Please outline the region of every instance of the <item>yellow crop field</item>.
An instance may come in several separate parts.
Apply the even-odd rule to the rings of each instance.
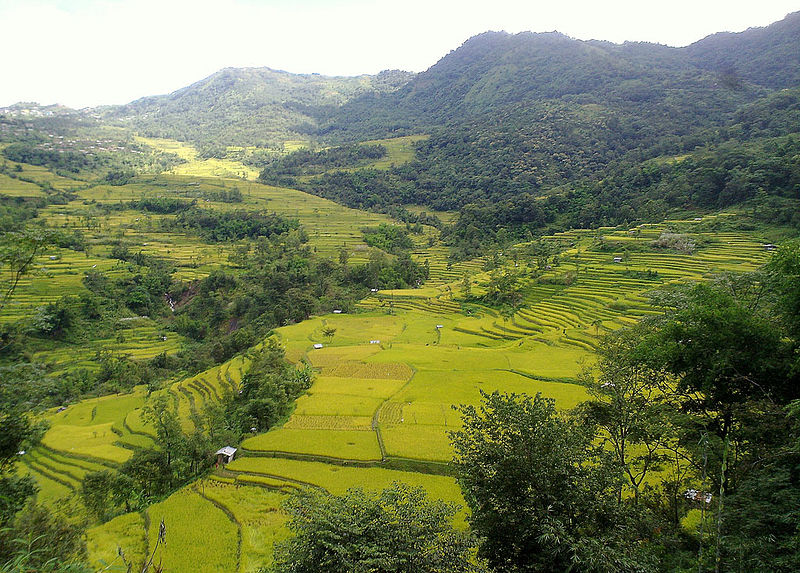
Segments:
[[[598,337],[655,312],[648,306],[647,293],[658,286],[701,278],[717,270],[752,270],[767,259],[762,244],[743,233],[697,233],[706,245],[693,254],[654,251],[648,245],[662,233],[665,224],[640,226],[632,233],[625,229],[571,230],[543,240],[570,246],[551,269],[539,271],[523,245],[516,246],[521,258],[513,268],[523,277],[521,307],[505,313],[461,296],[461,279],[468,274],[473,294],[486,293],[489,275],[482,259],[454,262],[431,228],[415,236],[414,259],[429,262],[432,277],[423,288],[375,292],[359,303],[354,312],[328,314],[274,329],[291,362],[309,362],[315,372],[313,383],[284,425],[244,440],[235,461],[213,475],[149,508],[146,515],[129,514],[92,529],[88,537],[91,560],[98,568],[114,560],[117,543],[137,561],[154,545],[157,525],[163,516],[168,530],[163,562],[167,571],[253,571],[270,562],[272,545],[287,535],[280,503],[287,491],[310,484],[340,494],[350,487],[381,489],[395,481],[424,486],[432,497],[464,504],[454,479],[383,467],[414,467],[441,474],[453,454],[447,433],[460,427],[460,415],[452,406],[480,403],[482,390],[553,397],[559,410],[570,410],[588,397],[586,388],[577,383],[582,370],[592,367]],[[127,264],[108,258],[114,240],[175,265],[178,280],[198,280],[216,269],[229,269],[236,244],[210,245],[184,234],[158,231],[161,216],[135,211],[120,203],[166,191],[197,202],[205,208],[259,210],[298,218],[309,236],[311,249],[336,261],[343,247],[354,265],[367,261],[371,251],[364,243],[361,228],[391,221],[386,215],[354,210],[300,191],[257,184],[254,170],[232,161],[200,160],[192,147],[178,142],[148,139],[139,141],[185,158],[188,162],[169,172],[127,185],[89,185],[25,166],[25,174],[61,188],[77,187],[77,201],[42,208],[41,219],[58,228],[82,230],[91,248],[85,253],[56,248],[36,263],[36,272],[24,278],[1,320],[14,321],[63,295],[86,293],[82,278],[93,269],[115,278],[132,279]],[[137,447],[153,448],[153,430],[140,419],[147,389],[139,387],[131,394],[89,399],[45,415],[51,425],[40,447],[21,458],[18,471],[34,476],[41,488],[39,498],[50,505],[75,494],[85,473],[124,463]],[[165,342],[157,322],[146,317],[124,317],[122,335],[39,351],[33,357],[61,370],[86,365],[101,348],[142,360],[181,348],[184,339],[170,331]],[[241,356],[183,380],[175,377],[153,395],[169,394],[186,432],[196,430],[191,418],[207,404],[240,385],[251,359]],[[410,160],[417,137],[377,141],[386,146],[390,155],[372,165],[379,168]],[[39,186],[0,176],[0,194],[41,193]],[[242,203],[224,204],[204,199],[222,190],[239,189]],[[629,248],[624,257],[592,247],[600,239]],[[562,280],[569,272],[580,276],[573,282]],[[693,221],[674,221],[670,225],[692,226]]]
[[[42,189],[36,184],[10,177],[4,174],[0,174],[0,196],[13,197],[37,197],[44,196]]]
[[[45,446],[62,452],[104,460],[116,463],[123,463],[131,457],[132,451],[113,445],[118,437],[112,430],[112,422],[88,426],[77,426],[65,424],[61,424],[49,432],[42,438],[42,442]]]
[[[104,524],[91,528],[87,532],[87,549],[90,563],[96,569],[100,570],[104,567],[113,566],[115,570],[124,571],[123,561],[118,554],[118,550],[122,550],[126,560],[135,566],[144,562],[146,547],[144,521],[140,513],[129,513],[115,518]]]
[[[356,395],[320,392],[313,387],[308,393],[297,400],[297,405],[293,417],[300,416],[364,416],[371,417],[381,404],[383,399]],[[346,392],[346,383],[341,391]]]
[[[132,394],[107,396],[83,401],[78,404],[69,407],[61,413],[54,414],[50,419],[51,425],[59,425],[63,424],[81,426],[98,425],[113,422],[119,419],[124,419],[128,413],[141,407],[144,403],[146,392],[146,387],[137,387]]]
[[[360,460],[381,460],[381,454],[375,433],[370,431],[327,430],[311,429],[293,429],[283,428],[249,438],[242,442],[242,447],[249,450],[272,452],[283,452],[301,454],[325,456],[333,458]]]
[[[343,494],[350,488],[359,487],[369,491],[377,491],[385,488],[395,482],[424,487],[432,498],[455,503],[464,508],[465,504],[456,480],[451,477],[371,467],[367,468],[356,468],[316,462],[299,461],[290,459],[251,457],[234,461],[228,467],[235,472],[248,472],[290,477],[305,483],[321,487],[334,494]],[[461,518],[466,514],[462,511]]]
[[[156,554],[156,562],[160,560],[165,571],[189,571],[200,572],[237,571],[237,548],[239,544],[239,531],[237,525],[231,522],[224,512],[191,488],[184,488],[163,501],[148,508],[147,513],[149,524],[147,531],[148,551],[153,552],[158,536],[160,521],[164,520],[166,528],[166,543],[160,546]]]
[[[381,427],[381,433],[388,455],[404,458],[447,462],[452,458],[453,451],[446,431],[457,429],[453,427],[430,425],[400,424]]]
[[[371,416],[351,416],[329,415],[301,415],[295,414],[284,424],[283,428],[288,429],[340,430],[367,431],[372,431],[371,424],[372,420]]]
[[[343,362],[325,369],[325,374],[332,377],[351,378],[360,378],[406,380],[412,376],[414,371],[409,365],[401,362],[371,363]]]
[[[320,375],[315,380],[314,384],[310,390],[312,396],[316,394],[338,394],[360,396],[370,398],[387,398],[391,396],[406,384],[406,380],[387,378],[380,379],[372,378],[335,377]]]
[[[262,567],[271,563],[272,557],[272,548],[275,542],[285,539],[289,533],[283,526],[287,516],[279,509],[286,495],[255,487],[245,487],[222,484],[205,484],[201,489],[204,496],[229,510],[235,517],[241,528],[241,553],[239,571],[243,573],[253,573]]]
[[[381,351],[381,346],[373,344],[365,344],[366,345],[330,346],[326,346],[308,353],[308,358],[312,365],[319,368],[331,367],[343,362],[356,362],[363,361],[369,357]]]

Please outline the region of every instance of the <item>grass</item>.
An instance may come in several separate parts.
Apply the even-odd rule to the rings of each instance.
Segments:
[[[167,519],[168,541],[164,556],[169,570],[251,571],[269,559],[271,545],[284,534],[280,491],[310,483],[338,494],[353,486],[379,490],[396,480],[425,487],[433,496],[464,504],[453,478],[372,467],[342,466],[342,461],[403,463],[403,459],[445,462],[452,456],[447,432],[458,428],[461,420],[452,405],[480,403],[481,392],[542,393],[564,411],[587,399],[586,388],[575,383],[582,369],[591,367],[598,337],[654,312],[646,298],[652,288],[703,278],[721,270],[745,271],[757,268],[768,256],[755,233],[709,232],[705,220],[643,225],[633,229],[572,230],[543,239],[569,245],[550,270],[539,270],[520,244],[517,270],[523,274],[523,304],[511,316],[460,298],[462,276],[469,275],[476,296],[485,291],[484,260],[449,263],[447,248],[436,242],[436,232],[428,228],[415,241],[414,258],[429,261],[432,276],[424,288],[377,292],[360,303],[358,313],[325,315],[275,330],[292,361],[308,360],[318,372],[313,385],[283,427],[244,441],[243,448],[280,457],[241,457],[228,466],[231,472],[174,495],[148,511],[148,541],[151,547],[160,515]],[[336,260],[343,247],[356,265],[369,257],[360,228],[390,221],[387,216],[354,210],[299,191],[261,185],[252,180],[254,173],[231,161],[201,161],[190,146],[165,140],[146,140],[149,145],[184,156],[189,161],[172,172],[124,186],[90,185],[24,166],[25,176],[58,188],[75,188],[80,199],[44,209],[41,217],[55,227],[82,230],[91,246],[86,254],[57,248],[38,261],[34,273],[22,282],[13,304],[4,310],[3,320],[18,320],[61,295],[83,293],[82,277],[92,268],[120,278],[130,277],[126,267],[108,258],[112,242],[121,239],[146,253],[172,261],[181,280],[201,279],[213,269],[229,267],[228,256],[237,245],[206,245],[191,236],[156,231],[158,216],[122,209],[103,216],[91,203],[116,203],[158,193],[198,199],[205,208],[273,211],[302,221],[313,251]],[[132,451],[119,445],[152,447],[152,430],[140,420],[144,388],[131,394],[88,400],[47,416],[51,423],[41,448],[22,458],[19,471],[32,474],[41,486],[40,498],[51,504],[73,495],[83,474],[126,461]],[[172,332],[163,343],[153,320],[139,319],[125,323],[122,342],[115,336],[76,345],[46,343],[30,352],[64,370],[88,364],[101,347],[145,359],[162,351],[175,352],[183,340]],[[189,416],[232,385],[237,388],[249,363],[242,357],[171,385],[165,391],[175,398],[185,431],[194,430]],[[144,555],[145,521],[137,513],[91,530],[89,541],[93,563],[114,559],[114,538],[132,555]],[[650,244],[669,225],[691,234],[700,246],[693,254],[652,250]],[[390,154],[372,166],[381,169],[411,158],[413,138],[382,141]],[[239,188],[244,201],[234,205],[204,201],[202,194]],[[17,193],[33,193],[39,186],[0,178],[0,191],[18,184]],[[596,250],[599,234],[616,252]],[[323,336],[324,328],[335,328],[333,336]],[[563,283],[568,272],[578,280]]]
[[[160,546],[156,554],[156,563],[160,559],[165,571],[217,572],[222,571],[229,572],[238,570],[239,552],[239,533],[237,525],[230,520],[222,510],[218,508],[191,488],[184,488],[163,501],[148,508],[149,527],[147,529],[148,552],[152,552],[158,536],[159,524],[163,518],[166,526],[166,543]]]
[[[242,441],[242,447],[249,450],[271,452],[282,452],[330,457],[340,459],[365,460],[381,460],[381,454],[375,434],[371,431],[326,429],[294,429],[285,428],[274,430]]]
[[[370,491],[378,491],[390,486],[394,481],[424,487],[432,498],[458,504],[463,508],[465,504],[455,478],[380,468],[358,468],[327,464],[318,462],[301,461],[275,458],[241,458],[229,464],[228,469],[237,472],[247,472],[277,476],[283,476],[317,486],[337,495],[345,493],[349,488],[358,487]],[[461,519],[465,516],[462,512]]]
[[[408,424],[409,425],[388,425],[382,428],[381,432],[386,447],[387,455],[418,460],[441,461],[445,462],[451,460],[453,452],[446,431],[453,428],[429,425],[424,426]]]
[[[320,375],[316,379],[309,392],[313,397],[317,394],[354,396],[377,399],[385,399],[391,396],[406,384],[406,380],[385,378],[381,379],[343,377],[335,377]]]
[[[203,495],[228,509],[235,517],[241,528],[241,553],[239,573],[253,573],[263,566],[271,564],[272,558],[272,548],[276,542],[283,540],[288,536],[288,531],[284,526],[287,516],[279,509],[286,495],[256,487],[246,487],[215,483],[205,483],[201,488]]]
[[[176,154],[187,162],[174,167],[171,172],[177,175],[194,175],[223,178],[236,177],[253,180],[258,177],[258,170],[230,160],[213,158],[207,159],[199,158],[196,150],[189,144],[167,139],[138,137],[134,138],[139,143],[149,146],[156,150]]]
[[[112,422],[87,426],[79,426],[64,424],[60,424],[54,430],[48,431],[42,439],[42,445],[66,453],[98,459],[121,464],[128,460],[132,456],[132,451],[113,445],[118,437],[112,430]]]
[[[382,403],[382,398],[369,397],[347,394],[312,391],[308,394],[298,398],[294,416],[366,416],[371,417]]]
[[[378,491],[387,487],[394,482],[401,482],[414,486],[427,484],[431,486],[430,495],[442,500],[463,504],[463,499],[454,478],[449,477],[371,467],[367,468],[359,468],[327,464],[319,462],[272,458],[249,457],[236,460],[227,466],[232,472],[246,472],[266,474],[274,476],[283,476],[317,486],[337,495],[344,493],[350,488],[359,487],[369,491]]]
[[[139,408],[144,404],[146,393],[146,388],[140,386],[135,389],[133,393],[125,395],[114,395],[86,400],[68,407],[62,412],[54,414],[49,418],[50,424],[54,426],[67,425],[80,426],[101,425],[114,422],[125,417],[130,412]]]
[[[0,195],[10,197],[40,197],[45,195],[41,188],[36,184],[10,177],[4,174],[0,174]]]
[[[378,169],[384,170],[407,163],[413,160],[415,153],[415,144],[420,141],[426,140],[430,136],[424,135],[412,135],[387,139],[375,140],[364,142],[364,144],[377,145],[381,145],[385,147],[387,152],[386,156],[365,166],[365,168]]]
[[[90,563],[95,570],[101,570],[105,567],[112,567],[111,571],[126,571],[122,561],[117,552],[121,549],[127,560],[135,566],[145,560],[146,541],[143,516],[138,513],[129,513],[115,518],[104,524],[90,528],[87,532],[87,550]]]
[[[35,480],[39,490],[37,494],[37,501],[46,505],[53,506],[60,504],[71,497],[74,493],[74,488],[68,486],[63,483],[45,475],[33,467],[29,460],[23,459],[17,466],[17,470],[20,475],[29,475]]]

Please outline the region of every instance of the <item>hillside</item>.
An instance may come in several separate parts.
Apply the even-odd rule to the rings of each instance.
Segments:
[[[167,95],[147,97],[123,106],[105,110],[105,118],[117,121],[147,135],[190,141],[205,146],[207,154],[224,154],[226,146],[253,146],[283,149],[283,143],[292,140],[306,140],[315,129],[315,120],[308,110],[338,106],[365,92],[390,92],[407,81],[411,74],[399,71],[386,71],[374,76],[328,77],[315,74],[301,75],[264,68],[233,69],[227,68],[191,85]]]
[[[740,33],[718,33],[697,42],[683,49],[690,62],[697,67],[722,74],[730,81],[743,81],[775,89],[789,88],[800,84],[800,51],[797,47],[797,39],[800,32],[800,11],[786,16],[783,20],[766,27],[749,29]]]
[[[800,213],[800,12],[766,28],[712,36],[685,48],[575,40],[561,34],[487,32],[474,37],[419,75],[396,71],[350,78],[292,74],[266,68],[226,69],[171,94],[92,111],[21,103],[0,111],[0,568],[48,573],[115,571],[283,573],[302,571],[409,571],[425,573],[772,571],[800,571]],[[397,527],[431,543],[443,557],[398,548]],[[368,511],[362,498],[397,483],[419,488],[414,494],[390,494]],[[395,506],[422,511],[387,519],[380,513]],[[467,561],[457,562],[447,540],[454,539]],[[320,544],[301,536],[311,527],[320,532]],[[438,533],[419,534],[421,521],[430,521]],[[319,561],[303,567],[303,545]]]
[[[608,42],[575,40],[559,33],[524,33],[487,32],[473,37],[420,74],[386,70],[375,76],[337,77],[292,74],[267,68],[225,69],[169,95],[149,97],[103,111],[105,116],[150,136],[174,138],[205,146],[208,153],[223,154],[226,146],[282,147],[283,142],[322,139],[333,141],[365,139],[417,132],[475,115],[500,112],[507,105],[555,99],[584,105],[590,103],[618,108],[638,119],[658,118],[673,107],[675,102],[698,101],[697,118],[708,118],[707,124],[728,116],[737,105],[763,94],[765,90],[796,86],[800,77],[796,39],[800,34],[800,16],[792,14],[776,24],[735,34],[715,34],[682,49],[644,43],[613,44]]]
[[[344,137],[356,137],[364,129],[372,136],[400,129],[419,129],[489,112],[509,104],[555,99],[583,104],[625,105],[628,113],[641,119],[657,117],[675,98],[684,103],[699,99],[720,99],[702,104],[707,107],[703,113],[724,114],[737,104],[724,89],[733,69],[738,75],[737,89],[750,89],[752,98],[764,87],[775,89],[797,85],[798,61],[797,39],[800,35],[800,18],[794,14],[773,25],[736,34],[711,36],[683,49],[644,43],[615,44],[607,42],[574,40],[560,33],[524,33],[487,32],[471,38],[397,91],[383,96],[366,95],[349,102],[330,115],[321,133]]]

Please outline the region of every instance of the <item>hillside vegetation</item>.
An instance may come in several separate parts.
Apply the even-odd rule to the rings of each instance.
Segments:
[[[685,48],[575,40],[560,34],[481,33],[419,75],[393,71],[352,78],[295,75],[263,68],[227,69],[172,94],[86,112],[18,103],[0,115],[0,570],[82,572],[106,570],[281,572],[302,570],[486,572],[553,571],[796,571],[800,565],[797,474],[800,431],[798,292],[800,201],[800,21],[796,13],[766,28],[712,36]]]

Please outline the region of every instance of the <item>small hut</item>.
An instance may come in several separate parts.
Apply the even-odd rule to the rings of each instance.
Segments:
[[[235,454],[237,449],[230,446],[225,446],[217,451],[215,454],[217,461],[217,465],[223,465],[227,464],[234,459]]]

